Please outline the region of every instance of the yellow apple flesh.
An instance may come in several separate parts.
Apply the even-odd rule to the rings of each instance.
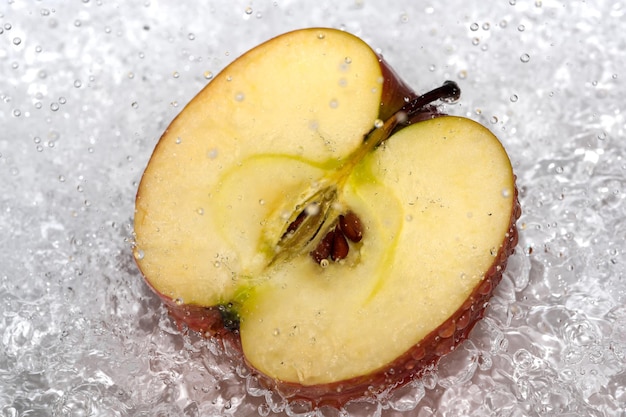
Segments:
[[[406,127],[398,110],[414,96],[363,41],[345,32],[327,29],[309,29],[288,33],[264,43],[233,62],[187,105],[160,139],[142,179],[137,196],[135,219],[135,258],[148,283],[166,300],[174,316],[195,329],[236,341],[246,361],[263,380],[290,398],[304,398],[315,404],[338,405],[369,392],[406,381],[455,347],[480,317],[516,243],[515,221],[519,215],[515,180],[507,154],[496,137],[486,128],[465,118],[445,116],[415,122],[436,114],[425,106]],[[362,224],[363,238],[351,243],[346,257],[338,262],[316,262],[309,254],[335,224],[339,214],[354,212]],[[303,210],[312,222],[286,233]],[[382,120],[397,120],[383,138]]]

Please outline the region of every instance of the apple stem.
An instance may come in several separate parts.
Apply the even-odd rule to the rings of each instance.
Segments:
[[[427,105],[437,100],[442,100],[448,102],[453,102],[459,99],[461,92],[457,83],[449,80],[443,83],[443,85],[413,99],[403,106],[399,111],[405,114],[407,121],[420,110]]]

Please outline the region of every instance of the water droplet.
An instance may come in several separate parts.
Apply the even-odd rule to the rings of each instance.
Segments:
[[[207,157],[210,159],[216,159],[218,155],[218,149],[216,148],[212,148],[214,149],[209,150],[207,154]]]
[[[403,12],[400,16],[400,22],[403,23],[407,23],[409,21],[409,17],[407,13]]]
[[[74,26],[76,27],[80,27],[82,23],[81,22],[80,20],[75,20],[74,22]]]
[[[251,15],[253,13],[253,9],[252,8],[248,6],[247,8],[246,6],[245,13],[247,15]]]
[[[612,74],[612,79],[614,79],[614,80],[618,78],[618,74],[617,73],[613,73],[615,74]]]
[[[518,96],[516,94],[512,94],[514,95],[511,95],[510,100],[512,102],[517,102],[518,100]]]
[[[408,214],[405,216],[405,220],[408,222],[412,221],[413,217],[412,215]]]
[[[485,23],[482,25],[482,29],[486,31],[488,31],[490,29],[490,25],[489,23]]]
[[[374,122],[374,127],[380,129],[378,128],[382,128],[384,125],[384,124],[383,120],[379,119],[376,119]]]
[[[493,124],[499,123],[498,122],[498,117],[496,116],[492,116],[491,120],[490,118],[490,123]]]
[[[530,58],[530,55],[526,53],[525,53],[520,56],[520,61],[524,63],[525,63],[529,62]]]
[[[334,109],[338,107],[338,101],[336,99],[332,99],[329,103],[329,106]]]
[[[195,38],[196,38],[194,33],[189,33],[188,35],[188,39],[191,40],[195,40]]]
[[[204,74],[204,78],[208,80],[212,79],[213,77],[213,73],[210,71],[205,71]]]
[[[516,0],[509,0],[509,4],[513,6],[516,4]]]
[[[134,251],[134,255],[137,260],[141,260],[144,259],[145,254],[144,253],[141,249],[137,249]]]
[[[541,8],[542,6],[542,2],[541,0],[537,0],[535,1],[535,5],[537,8]]]
[[[429,67],[429,71],[432,72],[434,72],[436,70],[436,66],[433,64],[432,63]]]
[[[329,266],[329,262],[328,259],[324,259],[320,261],[320,266],[323,268],[327,268]]]
[[[173,78],[179,78],[180,76],[179,72],[175,71],[172,74]]]
[[[521,24],[520,24],[517,29],[519,32],[523,32],[525,29],[525,25]]]
[[[506,20],[502,20],[499,22],[499,26],[502,28],[506,28],[508,26],[508,22]]]
[[[606,139],[607,137],[607,133],[605,132],[601,132],[601,133],[597,135],[597,138],[602,141]]]
[[[16,36],[13,40],[13,44],[17,46],[18,45],[20,45],[22,41],[21,42],[21,38],[17,37]]]
[[[7,30],[11,30],[12,26],[11,23],[5,23],[4,25],[4,29]]]
[[[480,43],[480,39],[478,37],[474,37],[472,40],[472,44],[475,46],[476,46]]]
[[[245,97],[244,93],[240,92],[236,94],[235,99],[238,102],[242,102],[245,98]]]
[[[470,25],[470,30],[473,31],[477,31],[479,28],[479,24],[475,22]]]
[[[216,259],[213,264],[215,268],[220,268],[221,266],[221,262],[217,260]]]
[[[66,104],[67,101],[65,97],[59,97],[58,102],[62,105]]]
[[[13,112],[13,116],[16,117],[20,117],[21,115],[21,110],[17,109],[14,109]]]
[[[502,197],[507,198],[509,198],[511,196],[511,192],[510,190],[505,188],[501,192]]]
[[[132,102],[131,106],[133,109],[137,109],[138,108],[138,104],[135,100],[135,102]]]
[[[259,202],[260,205],[265,205],[265,201],[264,199],[260,199]]]
[[[352,60],[350,57],[345,57],[344,62],[347,64],[351,64]]]
[[[50,105],[50,109],[55,112],[59,110],[59,104],[57,103],[51,103]]]
[[[276,336],[280,335],[280,330],[277,328],[276,327],[273,331],[273,335]]]
[[[182,306],[184,303],[183,299],[179,298],[176,298],[175,300],[175,304],[178,306]]]
[[[465,70],[461,70],[460,72],[459,70],[458,77],[460,79],[466,79],[467,77],[467,71]]]
[[[318,32],[317,38],[321,40],[325,38],[325,34],[320,32],[319,34]]]
[[[182,143],[182,139],[181,137],[177,137],[175,140],[176,145],[177,144],[181,144]]]
[[[59,175],[58,178],[59,182],[61,182],[62,183],[66,181],[65,177],[63,175]]]

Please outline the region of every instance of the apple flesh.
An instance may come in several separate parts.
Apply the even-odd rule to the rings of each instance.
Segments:
[[[463,340],[481,316],[517,242],[515,223],[520,213],[512,167],[503,146],[489,130],[469,119],[440,115],[431,103],[438,99],[457,98],[459,89],[451,82],[422,96],[416,96],[364,42],[348,33],[329,29],[305,29],[279,36],[249,51],[226,68],[184,108],[159,141],[142,178],[136,198],[134,257],[147,282],[166,302],[173,317],[197,331],[231,341],[263,382],[292,400],[306,400],[312,404],[340,406],[347,401],[404,383],[428,369]]]

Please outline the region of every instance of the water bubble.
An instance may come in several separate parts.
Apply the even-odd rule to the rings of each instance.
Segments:
[[[479,24],[477,23],[472,23],[470,26],[470,30],[473,31],[477,31],[479,28]]]
[[[413,220],[413,216],[409,214],[408,213],[405,217],[405,219],[408,223],[409,222]]]
[[[196,37],[194,33],[189,33],[188,35],[188,39],[193,41],[193,39],[194,41]]]
[[[465,70],[461,70],[460,72],[459,70],[458,77],[460,79],[466,79],[467,77],[467,71]]]
[[[618,78],[618,74],[617,73],[613,73],[615,74],[612,74],[612,79],[614,79],[614,80]]]
[[[597,135],[597,138],[602,141],[606,139],[607,137],[607,133],[605,132],[601,132],[601,133]]]
[[[476,46],[480,43],[480,39],[478,37],[474,37],[472,40],[472,44],[475,46]]]
[[[518,100],[518,96],[516,94],[512,94],[514,95],[511,95],[510,100],[512,102],[517,102]]]
[[[526,53],[525,53],[520,56],[520,60],[522,63],[526,63],[529,62],[530,58],[530,55]]]
[[[235,99],[236,101],[241,102],[245,99],[245,94],[241,92],[240,92],[236,94]]]
[[[179,298],[176,298],[174,301],[177,306],[182,306],[184,303],[183,299]]]
[[[265,205],[265,200],[263,199],[259,199],[259,202],[258,200],[259,205]]]
[[[204,74],[203,73],[205,79],[210,80],[213,78],[213,73],[210,71],[205,71]]]
[[[525,29],[525,25],[521,24],[520,24],[517,29],[519,32],[523,32]]]
[[[499,26],[502,28],[506,28],[508,26],[508,22],[506,20],[502,20],[499,22]]]
[[[491,125],[492,124],[494,124],[498,123],[498,119],[499,120],[497,116],[492,116],[490,120]]]
[[[325,34],[323,33],[318,33],[317,38],[321,40],[325,38]]]
[[[542,1],[540,0],[536,0],[535,3],[535,7],[540,8],[542,7]]]
[[[338,101],[336,99],[332,99],[329,103],[329,106],[334,109],[338,107]]]
[[[347,56],[346,58],[345,56],[344,62],[347,64],[351,64],[352,60],[351,58]]]
[[[407,13],[403,12],[400,16],[400,22],[403,23],[407,23],[409,21],[409,17]]]
[[[50,109],[55,112],[59,110],[59,104],[57,103],[51,103],[50,105]]]
[[[253,11],[252,7],[248,6],[247,8],[246,6],[245,13],[246,15],[250,15],[254,12]]]
[[[516,0],[509,0],[509,4],[512,6],[514,6],[516,4]]]
[[[15,37],[12,42],[13,42],[13,44],[17,46],[18,45],[20,45],[22,41],[21,38],[17,37]]]
[[[67,101],[65,97],[61,96],[60,98],[59,96],[58,102],[62,105],[66,104]]]
[[[175,140],[176,145],[177,144],[181,144],[182,143],[182,139],[181,137],[177,137]]]
[[[11,30],[12,26],[11,23],[5,23],[4,25],[4,29],[7,30]]]
[[[14,109],[12,113],[14,117],[20,117],[21,115],[21,110],[17,109]]]
[[[216,268],[220,268],[221,266],[221,262],[219,260],[215,260],[217,261],[214,261],[213,266]]]
[[[131,107],[134,109],[137,109],[138,108],[138,104],[136,101],[131,103]]]
[[[75,20],[74,22],[74,26],[76,27],[80,27],[82,23],[81,22],[80,20]]]
[[[382,128],[384,125],[384,124],[383,120],[379,119],[376,119],[374,122],[374,127],[380,129],[378,128]]]
[[[436,70],[436,66],[433,64],[432,63],[429,67],[429,71],[432,72],[434,72]]]
[[[58,178],[59,182],[61,182],[62,183],[66,181],[66,180],[65,176],[61,175],[59,175]]]
[[[490,29],[490,25],[489,23],[485,23],[482,25],[482,29],[486,31]]]
[[[501,193],[502,197],[507,198],[509,198],[511,195],[511,191],[508,189],[506,188],[501,191]]]
[[[273,335],[275,336],[279,336],[280,334],[280,330],[277,328],[276,327],[273,331]]]
[[[329,266],[329,262],[328,259],[324,259],[320,261],[320,266],[323,268],[325,268]]]
[[[144,259],[145,254],[144,253],[141,249],[137,249],[134,251],[134,255],[137,260],[141,260]]]
[[[180,75],[179,72],[175,71],[172,73],[172,77],[175,78],[179,78]]]

